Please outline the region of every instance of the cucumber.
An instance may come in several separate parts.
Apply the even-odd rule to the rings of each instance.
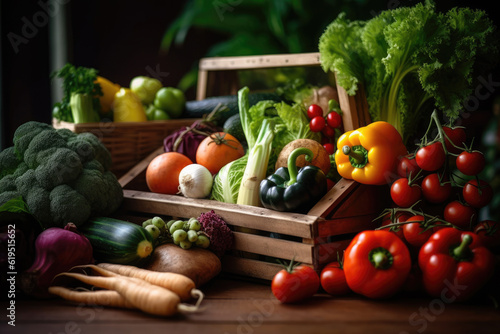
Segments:
[[[224,123],[223,127],[223,131],[232,135],[241,142],[247,141],[242,127],[240,116],[239,114],[235,114],[227,119]]]
[[[140,265],[149,259],[153,252],[153,239],[150,233],[145,230],[142,226],[129,222],[107,217],[97,217],[91,219],[78,228],[87,238],[90,242],[93,248],[93,255],[96,262],[102,262],[119,264]]]
[[[217,113],[216,118],[213,120],[221,127],[227,119],[232,116],[239,113],[237,95],[229,95],[223,96],[209,97],[203,100],[187,101],[185,107],[182,117],[187,118],[201,118],[214,110],[218,104],[224,105],[228,108],[224,111]],[[252,106],[262,100],[270,100],[278,102],[283,101],[276,93],[249,93],[249,105]]]

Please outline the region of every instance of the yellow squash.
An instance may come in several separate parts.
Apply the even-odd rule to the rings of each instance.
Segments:
[[[146,113],[144,108],[139,97],[128,88],[121,88],[115,95],[113,106],[113,118],[114,122],[143,122],[147,121]]]

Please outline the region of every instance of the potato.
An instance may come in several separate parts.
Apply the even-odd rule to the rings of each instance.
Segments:
[[[331,167],[329,155],[323,146],[318,142],[314,140],[310,139],[296,139],[285,145],[279,154],[277,161],[275,165],[275,169],[288,166],[288,158],[292,151],[297,148],[304,147],[310,149],[313,153],[313,158],[311,162],[306,161],[304,155],[299,156],[296,161],[296,166],[303,167],[309,165],[313,165],[318,167],[327,175]]]
[[[174,244],[163,244],[155,248],[151,260],[145,269],[161,272],[170,272],[182,274],[192,279],[197,287],[202,286],[220,273],[221,269],[221,263],[219,259],[214,253],[209,250],[195,247],[185,250]]]

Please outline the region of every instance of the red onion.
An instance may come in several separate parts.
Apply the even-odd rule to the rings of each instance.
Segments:
[[[76,227],[73,223],[69,223],[63,228],[53,227],[45,230],[38,236],[35,242],[36,255],[35,260],[31,267],[21,275],[21,288],[26,294],[37,297],[48,297],[48,288],[51,284],[54,277],[60,273],[67,271],[73,267],[79,265],[89,264],[93,262],[93,254],[92,247],[88,239],[84,235],[77,231]]]

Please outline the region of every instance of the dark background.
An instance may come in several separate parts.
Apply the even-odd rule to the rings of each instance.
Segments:
[[[67,34],[70,41],[68,52],[70,62],[78,66],[92,67],[99,70],[100,74],[124,86],[128,86],[131,78],[137,75],[148,75],[147,68],[158,68],[169,73],[162,83],[166,86],[176,86],[181,78],[214,42],[220,41],[223,37],[208,31],[197,29],[190,30],[185,44],[181,47],[174,47],[167,55],[159,52],[160,43],[166,28],[180,13],[184,5],[182,1],[121,1],[73,0],[62,6],[67,12],[68,21]],[[19,52],[15,53],[7,36],[10,31],[20,35],[24,17],[31,21],[34,14],[41,9],[39,1],[19,1],[9,0],[0,2],[1,61],[0,119],[1,123],[0,149],[10,146],[13,133],[17,126],[29,120],[33,120],[50,123],[53,102],[51,100],[49,30],[47,26],[40,27],[34,37],[30,38],[28,43],[19,45]],[[485,10],[498,25],[499,19],[495,1],[486,0],[474,1],[437,1],[437,8],[445,10],[455,6],[466,6]],[[368,1],[374,11],[370,12],[364,9],[358,16],[364,19],[376,12],[398,5],[413,5],[417,1]],[[331,22],[339,13],[326,12],[322,21]],[[482,107],[488,113],[491,108],[491,100],[487,100]],[[479,119],[474,125],[480,128],[485,122],[478,112]],[[188,99],[194,99],[194,91],[190,90],[186,92]],[[495,71],[493,77],[494,81],[500,81],[500,77]],[[321,6],[322,1],[315,1],[316,6]],[[318,41],[319,35],[310,38]],[[318,49],[312,49],[305,52],[316,52]],[[49,0],[41,0],[45,3]],[[228,3],[232,2],[219,0]]]

